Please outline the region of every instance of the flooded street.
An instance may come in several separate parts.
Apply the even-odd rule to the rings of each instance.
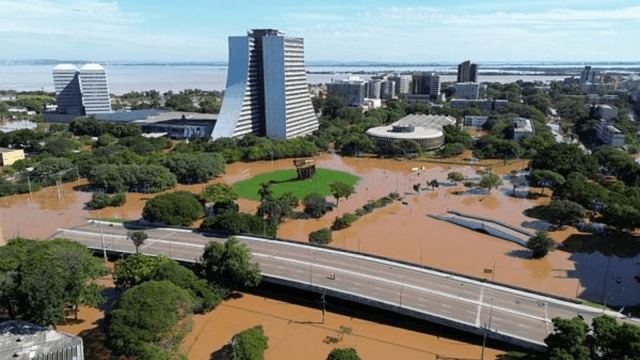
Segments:
[[[332,246],[393,258],[569,298],[581,298],[601,302],[605,289],[610,304],[640,297],[640,290],[633,278],[637,273],[638,258],[608,258],[598,253],[570,253],[558,250],[539,260],[529,260],[529,251],[516,244],[428,217],[428,213],[442,215],[449,209],[500,220],[533,233],[539,220],[525,216],[524,211],[536,205],[548,203],[549,198],[544,196],[535,201],[511,196],[512,186],[505,178],[503,185],[489,194],[482,192],[466,192],[462,185],[450,184],[447,180],[448,171],[458,171],[470,178],[476,178],[477,167],[389,159],[347,158],[326,154],[315,158],[317,167],[346,171],[359,177],[355,193],[347,199],[341,199],[338,207],[320,219],[286,221],[278,230],[278,237],[306,242],[310,232],[331,226],[335,217],[355,210],[370,201],[397,191],[406,205],[398,201],[364,216],[347,229],[334,232]],[[353,346],[363,358],[435,359],[437,354],[462,358],[479,358],[480,347],[456,341],[327,312],[326,324],[316,324],[321,313],[315,309],[251,295],[246,295],[239,299],[227,302],[210,314],[196,316],[193,332],[183,341],[182,350],[191,359],[206,359],[230,340],[232,334],[261,323],[270,340],[265,359],[297,358],[324,359],[333,346],[321,342],[325,337],[332,334],[342,325],[352,327],[353,335],[346,335],[340,346]],[[53,186],[31,195],[26,194],[0,199],[0,220],[5,240],[15,236],[45,239],[58,229],[81,225],[88,217],[139,219],[145,201],[155,194],[127,194],[127,204],[122,207],[90,211],[84,208],[84,203],[90,200],[92,194],[72,190],[76,186],[84,184],[83,180],[63,185],[60,190]],[[225,175],[210,182],[233,183],[267,171],[294,168],[292,159],[228,165]],[[523,161],[507,166],[495,161],[484,166],[492,166],[495,172],[503,175],[526,166]],[[555,240],[560,241],[577,234],[575,228],[549,233]],[[239,199],[241,211],[255,212],[258,202]],[[188,190],[198,194],[204,184],[178,187],[174,190]],[[433,190],[425,184],[435,178],[441,185]],[[422,184],[419,193],[412,190],[415,183]],[[80,325],[94,327],[93,320]]]

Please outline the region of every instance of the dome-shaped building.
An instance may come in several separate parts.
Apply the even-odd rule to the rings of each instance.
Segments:
[[[392,142],[402,140],[411,140],[415,141],[425,150],[434,150],[444,146],[444,135],[443,126],[456,124],[456,119],[448,116],[420,115],[409,115],[401,119],[390,125],[367,129],[366,134],[371,137],[379,144]]]

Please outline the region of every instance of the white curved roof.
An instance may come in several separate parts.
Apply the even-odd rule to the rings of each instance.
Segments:
[[[76,71],[78,70],[77,67],[71,64],[57,64],[59,65],[55,66],[53,70],[63,70]]]
[[[438,138],[444,136],[443,131],[435,129],[423,127],[415,127],[415,130],[412,132],[393,132],[393,125],[384,126],[371,128],[366,131],[366,134],[370,136],[379,138],[396,139],[407,139],[411,140],[426,139],[431,139]]]
[[[96,70],[100,71],[105,70],[100,64],[96,63],[90,63],[86,64],[79,70],[84,71],[88,71],[86,70],[92,71],[90,70],[96,71]]]

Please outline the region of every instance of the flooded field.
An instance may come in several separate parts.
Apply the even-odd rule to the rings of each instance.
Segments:
[[[634,277],[638,272],[638,258],[608,258],[599,253],[570,253],[558,250],[539,260],[529,260],[529,251],[521,246],[428,217],[427,214],[443,214],[449,209],[496,219],[534,232],[540,224],[538,220],[525,216],[524,211],[536,205],[548,203],[549,198],[544,196],[535,201],[522,197],[512,197],[512,185],[505,178],[503,186],[488,193],[469,192],[461,185],[450,184],[447,180],[447,172],[458,171],[471,178],[477,177],[478,166],[368,158],[342,158],[327,153],[315,158],[316,166],[349,172],[359,177],[355,194],[340,201],[339,206],[319,220],[290,220],[279,226],[278,237],[306,242],[310,232],[330,226],[335,217],[347,212],[353,212],[367,202],[397,191],[406,203],[397,202],[362,217],[347,229],[333,233],[333,246],[407,261],[565,297],[601,301],[606,294],[609,304],[620,303],[639,298],[640,292]],[[184,340],[182,349],[192,359],[208,359],[210,354],[220,349],[236,332],[261,323],[270,339],[266,359],[294,358],[323,359],[332,347],[321,341],[344,324],[354,330],[338,346],[354,346],[363,358],[435,359],[437,354],[461,358],[479,358],[480,347],[444,338],[378,324],[365,320],[329,313],[324,324],[316,324],[319,310],[246,294],[240,299],[228,302],[212,313],[195,318],[194,331]],[[52,187],[31,195],[27,194],[0,199],[0,222],[6,239],[19,235],[30,238],[47,238],[58,228],[80,225],[89,217],[139,219],[145,201],[155,195],[127,194],[127,204],[122,207],[91,211],[84,208],[84,203],[92,198],[89,193],[74,191],[74,186],[83,185],[82,181],[65,184],[59,189]],[[210,182],[232,183],[272,170],[293,168],[292,159],[251,163],[239,163],[228,165],[226,175]],[[479,166],[492,166],[495,173],[508,174],[511,170],[523,168],[526,164],[521,161],[508,165],[501,162],[486,163]],[[557,241],[584,236],[571,228],[549,234]],[[254,212],[258,202],[240,199],[241,211]],[[199,193],[204,184],[175,188]],[[432,190],[425,183],[437,179],[442,185]],[[419,193],[413,190],[413,184],[421,184]],[[95,327],[93,320],[79,325]],[[87,309],[85,314],[89,317],[97,315]],[[517,189],[522,196],[527,189]]]

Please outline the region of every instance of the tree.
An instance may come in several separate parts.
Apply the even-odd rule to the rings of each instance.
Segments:
[[[455,183],[461,182],[465,180],[466,178],[462,173],[453,171],[455,172],[452,172],[448,173],[447,178],[447,180],[451,181]]]
[[[568,319],[556,318],[552,319],[554,327],[554,331],[545,338],[544,342],[548,347],[550,355],[550,359],[565,359],[586,360],[590,358],[590,351],[586,344],[588,327],[580,318],[576,317],[569,320]]]
[[[178,182],[182,184],[191,184],[205,182],[216,176],[223,174],[225,170],[225,161],[221,154],[215,153],[183,153],[173,152],[163,160],[162,165],[168,168],[176,177]]]
[[[433,189],[431,190],[434,190],[440,186],[438,180],[434,179],[432,179],[425,184]]]
[[[535,185],[541,187],[541,191],[540,194],[543,195],[545,188],[554,188],[563,185],[566,179],[560,174],[554,171],[550,170],[545,170],[535,169],[530,172],[529,179],[530,182]]]
[[[320,218],[325,214],[326,210],[326,201],[325,197],[317,193],[311,193],[306,196],[303,200],[304,212],[314,218]]]
[[[542,258],[554,247],[555,243],[547,234],[547,233],[539,230],[536,234],[527,241],[527,248],[531,250],[533,258]]]
[[[129,288],[143,283],[150,280],[154,272],[161,266],[172,261],[171,259],[163,255],[153,256],[138,254],[129,255],[126,259],[116,261],[114,269],[115,285],[119,288]]]
[[[327,360],[359,360],[361,359],[354,348],[334,348],[329,354],[327,358]]]
[[[251,263],[251,254],[249,249],[245,245],[240,243],[237,238],[232,236],[225,243],[213,242],[209,242],[205,247],[203,254],[200,259],[199,264],[203,270],[203,274],[210,284],[216,284],[224,288],[231,290],[239,290],[255,286],[259,284],[261,280],[260,269],[258,263]]]
[[[187,226],[197,219],[204,217],[204,210],[203,206],[192,193],[185,191],[179,191],[177,192],[162,194],[157,196],[146,203],[143,209],[142,218],[149,222],[154,223],[158,222],[170,225]]]
[[[254,327],[243,331],[235,335],[232,344],[232,356],[234,360],[263,360],[264,352],[267,348],[268,337],[265,336],[261,324]]]
[[[44,326],[55,325],[64,318],[66,305],[71,304],[76,316],[78,305],[99,306],[104,300],[100,294],[101,287],[94,281],[106,273],[106,267],[82,244],[64,239],[55,239],[43,242],[17,238],[9,241],[7,245],[0,248],[0,305],[4,307],[11,317],[22,318]]]
[[[554,200],[550,204],[547,209],[547,213],[549,218],[556,221],[560,225],[565,223],[574,224],[586,217],[586,212],[585,208],[581,205],[577,203],[567,200]]]
[[[502,181],[500,177],[496,174],[489,172],[482,174],[481,179],[479,185],[481,188],[485,189],[489,192],[491,192],[491,189],[496,188],[502,184]]]
[[[640,211],[633,206],[629,205],[622,205],[610,202],[602,209],[603,222],[614,227],[619,231],[623,231],[627,229],[632,231],[639,227],[640,227]]]
[[[218,183],[206,186],[202,192],[197,197],[203,202],[217,203],[220,202],[234,202],[240,197],[233,187],[227,184],[221,183]]]
[[[133,356],[141,354],[145,346],[152,345],[159,346],[166,351],[170,349],[189,329],[189,316],[193,310],[193,300],[188,292],[169,281],[150,281],[126,290],[114,305],[113,310],[106,319],[106,344],[115,354]]]
[[[421,186],[419,183],[417,183],[413,185],[413,190],[417,192],[418,193],[420,192]]]
[[[336,181],[329,184],[330,190],[332,194],[336,200],[336,207],[338,204],[340,198],[344,198],[348,200],[348,197],[354,193],[354,186],[340,181]]]
[[[311,243],[324,245],[329,244],[332,240],[332,233],[330,228],[324,228],[319,230],[311,232],[309,235],[308,240]]]
[[[127,233],[127,237],[132,241],[135,247],[135,250],[136,254],[139,254],[139,247],[143,245],[148,236],[144,231],[135,231],[133,232],[129,232]]]
[[[515,198],[516,190],[519,187],[525,186],[527,183],[525,179],[514,174],[514,175],[511,176],[511,183],[513,188],[512,191],[512,196],[514,196]]]
[[[207,312],[215,308],[222,300],[222,292],[214,292],[205,279],[200,278],[190,269],[179,264],[175,261],[171,260],[166,262],[160,263],[150,275],[148,280],[159,281],[165,280],[169,281],[190,293],[194,300],[194,305],[193,309],[194,313],[202,313]]]

